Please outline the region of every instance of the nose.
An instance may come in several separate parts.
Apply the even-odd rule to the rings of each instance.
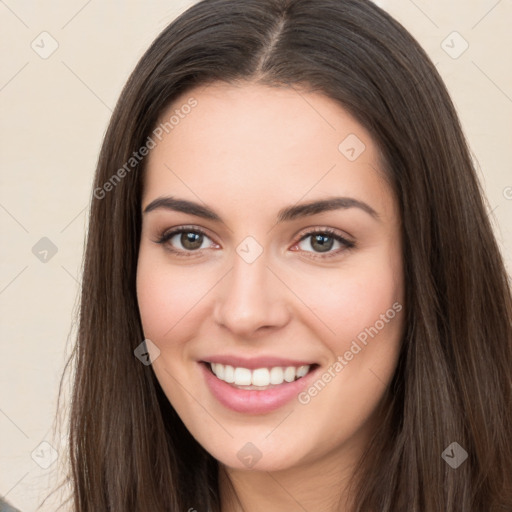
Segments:
[[[233,267],[217,289],[217,296],[214,311],[214,318],[217,324],[228,330],[234,335],[241,338],[249,338],[284,327],[289,321],[291,312],[287,298],[286,288],[267,266],[267,261],[264,253],[255,262],[247,263],[238,254],[234,255]]]

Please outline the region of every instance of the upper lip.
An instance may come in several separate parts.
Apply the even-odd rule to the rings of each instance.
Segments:
[[[262,356],[249,358],[245,357],[230,355],[214,355],[202,359],[203,362],[218,363],[235,367],[241,367],[249,369],[267,368],[276,367],[298,367],[315,364],[313,362],[304,360],[295,360],[287,358],[283,358],[274,356]]]

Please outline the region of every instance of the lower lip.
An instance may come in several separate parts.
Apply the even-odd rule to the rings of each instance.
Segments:
[[[263,414],[271,412],[283,406],[297,396],[304,389],[314,373],[316,373],[317,368],[314,369],[305,376],[299,379],[289,383],[285,382],[283,384],[264,390],[246,390],[237,388],[217,378],[211,371],[208,364],[204,363],[200,363],[207,384],[211,392],[218,401],[224,406],[236,412],[250,414]]]

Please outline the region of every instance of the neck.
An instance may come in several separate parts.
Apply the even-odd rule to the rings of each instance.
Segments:
[[[353,445],[349,448],[344,448],[344,455],[339,452],[331,453],[319,460],[302,464],[285,470],[273,471],[264,471],[235,469],[220,465],[219,470],[219,484],[222,512],[259,512],[263,511],[300,512],[307,510],[315,510],[315,512],[349,512],[351,508],[348,486],[361,451]]]

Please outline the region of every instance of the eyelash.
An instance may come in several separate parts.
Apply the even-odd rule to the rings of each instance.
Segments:
[[[156,243],[161,244],[166,244],[171,238],[177,234],[184,233],[191,233],[200,234],[208,238],[211,238],[201,228],[194,226],[181,226],[181,227],[173,229],[169,231],[165,231],[160,235],[156,241]],[[197,256],[199,250],[189,251],[184,251],[176,249],[169,244],[166,249],[180,257],[192,257]]]
[[[320,234],[327,235],[331,238],[340,243],[343,247],[336,250],[323,253],[311,251],[305,251],[309,255],[306,257],[313,258],[324,259],[337,256],[343,251],[346,251],[355,248],[355,243],[340,235],[338,232],[331,228],[314,228],[299,234],[298,240],[293,245],[297,245],[304,240],[316,234]]]
[[[308,257],[315,259],[316,258],[324,259],[338,255],[342,251],[353,249],[355,247],[355,243],[346,239],[331,228],[314,228],[299,235],[299,238],[293,244],[294,247],[304,240],[316,234],[322,234],[327,235],[345,247],[334,251],[329,251],[323,254],[318,252],[310,251],[302,251],[312,254]],[[168,231],[164,231],[155,242],[159,244],[165,244],[176,235],[182,233],[193,233],[202,235],[207,238],[211,239],[205,231],[196,226],[182,226]],[[165,248],[180,257],[195,257],[201,249],[186,251],[179,250],[169,245]]]

